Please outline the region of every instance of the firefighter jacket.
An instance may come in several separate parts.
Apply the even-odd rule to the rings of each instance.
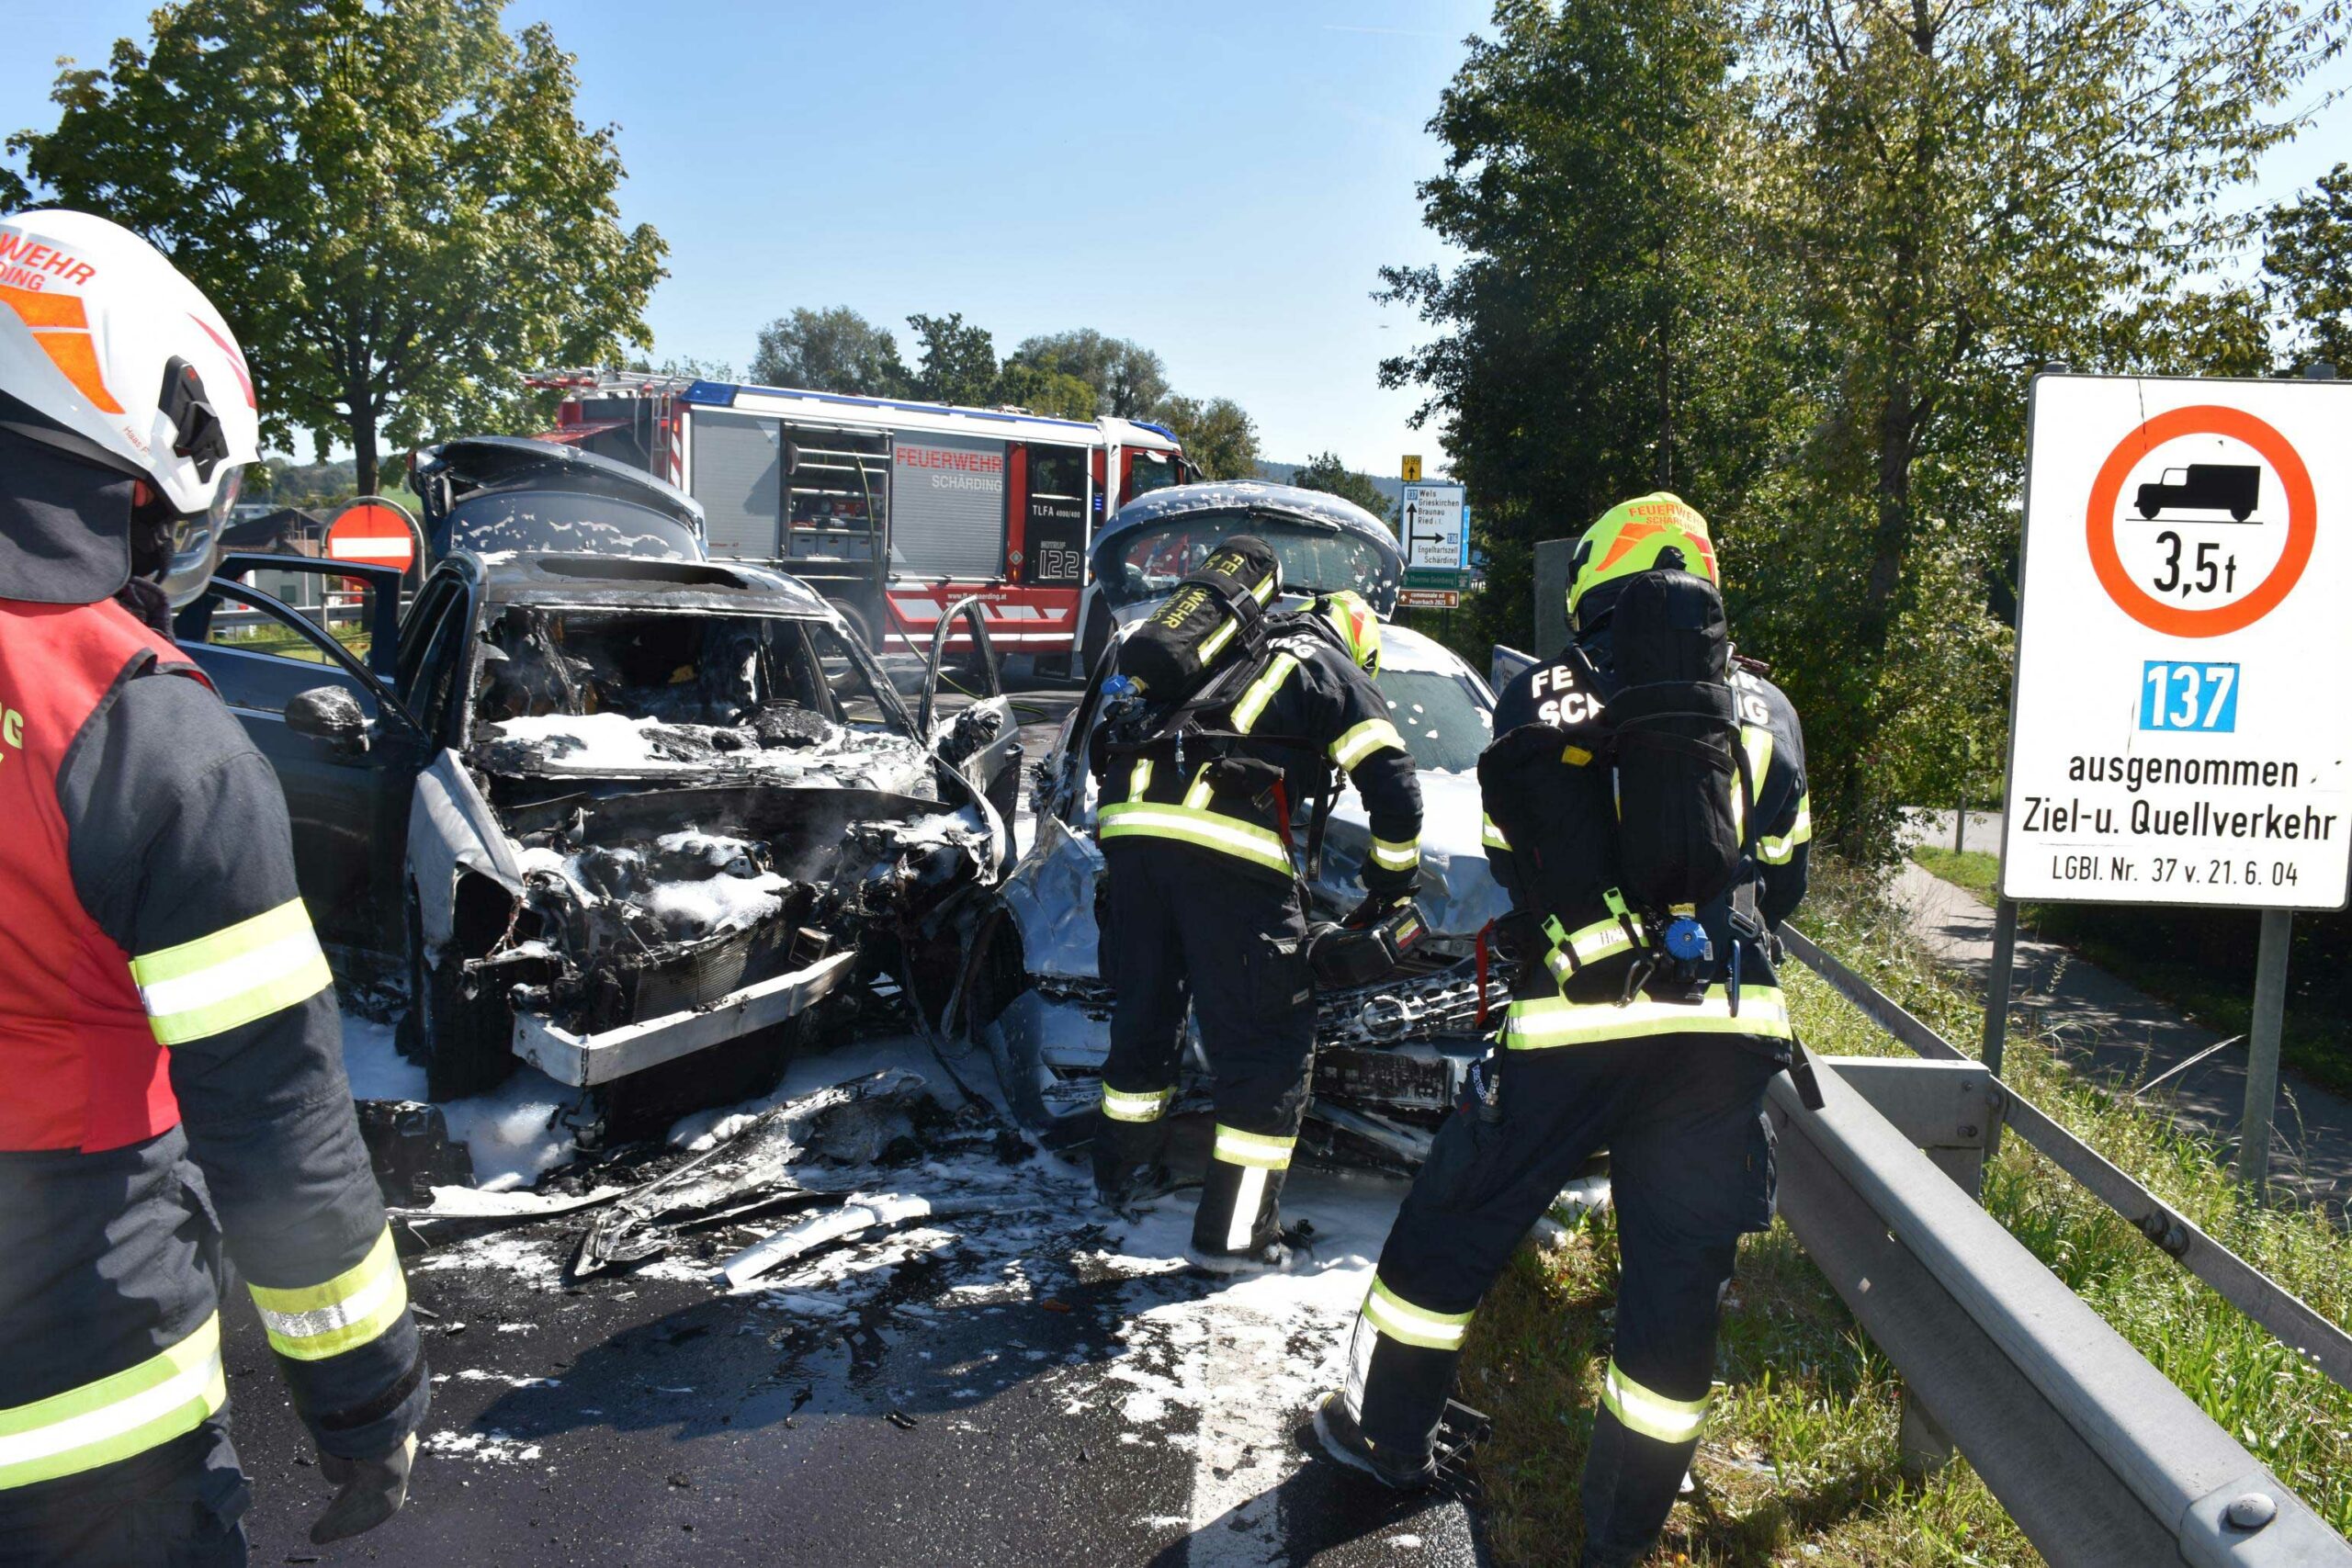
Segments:
[[[0,601],[0,1495],[125,1461],[196,1428],[225,1403],[219,1294],[222,1247],[250,1289],[300,1413],[325,1454],[362,1460],[389,1452],[422,1421],[429,1392],[402,1274],[359,1135],[340,1055],[340,1023],[325,961],[295,886],[285,805],[274,773],[191,665],[112,601],[70,605]]]
[[[1741,718],[1740,736],[1756,794],[1751,808],[1739,784],[1733,782],[1735,818],[1751,846],[1738,888],[1696,912],[1717,954],[1725,955],[1701,1000],[1661,1000],[1624,991],[1641,927],[1638,914],[1606,894],[1575,911],[1531,909],[1509,840],[1487,811],[1482,839],[1498,884],[1511,894],[1520,915],[1514,937],[1521,968],[1504,1036],[1514,1049],[1536,1049],[1653,1034],[1712,1032],[1746,1036],[1784,1059],[1793,1035],[1782,994],[1753,921],[1734,919],[1735,897],[1752,887],[1754,917],[1769,930],[1795,910],[1805,892],[1812,831],[1802,731],[1794,708],[1779,687],[1750,670],[1736,665],[1730,678]],[[1507,684],[1498,701],[1494,730],[1499,737],[1530,724],[1572,726],[1596,718],[1608,692],[1592,689],[1595,673],[1605,687],[1612,682],[1606,629],[1582,646],[1593,668],[1566,654],[1521,672]],[[1595,778],[1590,810],[1621,810],[1607,779]]]
[[[1274,637],[1236,696],[1205,708],[1190,732],[1161,739],[1138,753],[1114,752],[1102,760],[1098,829],[1103,844],[1134,838],[1164,839],[1223,856],[1249,872],[1290,881],[1294,876],[1288,809],[1325,789],[1333,767],[1345,772],[1367,807],[1372,842],[1363,871],[1368,889],[1376,893],[1409,891],[1419,879],[1421,797],[1409,752],[1372,679],[1322,636],[1305,628]]]

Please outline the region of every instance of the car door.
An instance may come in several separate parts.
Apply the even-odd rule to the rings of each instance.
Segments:
[[[413,782],[431,750],[413,717],[371,664],[389,669],[396,654],[399,572],[300,558],[231,556],[203,595],[178,615],[175,628],[179,644],[204,672],[273,768],[288,803],[298,886],[324,941],[345,947],[391,953],[399,944],[398,872]],[[329,625],[243,580],[266,570],[293,578],[362,579],[369,592],[350,620],[337,619],[337,606],[323,601],[316,613]],[[323,689],[348,694],[363,724],[348,733],[325,734],[316,722]]]
[[[926,744],[958,769],[993,806],[1010,829],[1017,806],[1023,752],[1018,724],[1001,684],[1001,671],[978,597],[965,597],[949,607],[933,626],[917,724]],[[956,653],[957,663],[952,670],[947,662],[951,637],[961,637],[967,645]]]

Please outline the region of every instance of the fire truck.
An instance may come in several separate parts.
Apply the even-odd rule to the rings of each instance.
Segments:
[[[978,598],[990,638],[1000,649],[1057,660],[1072,654],[1092,532],[1130,498],[1193,478],[1174,434],[1159,424],[1107,417],[1084,423],[1010,410],[987,410],[624,372],[563,369],[530,377],[530,385],[563,390],[556,428],[542,435],[647,469],[691,494],[705,509],[710,555],[774,564],[817,587],[879,651],[927,648],[939,617],[961,597]]]

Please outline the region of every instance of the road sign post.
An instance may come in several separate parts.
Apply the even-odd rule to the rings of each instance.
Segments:
[[[2352,706],[2331,698],[2332,679],[2352,654],[2352,543],[2342,525],[2352,514],[2352,387],[2336,382],[2121,378],[2042,373],[2030,392],[2023,574],[2000,886],[2004,900],[2235,908],[2266,911],[2256,984],[2256,1061],[2249,1077],[2240,1176],[2256,1188],[2264,1182],[2290,910],[2344,908],[2352,863]]]

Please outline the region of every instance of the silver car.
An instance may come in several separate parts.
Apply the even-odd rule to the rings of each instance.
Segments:
[[[1493,694],[1471,666],[1432,638],[1393,624],[1385,627],[1379,687],[1413,753],[1424,798],[1420,901],[1433,934],[1416,949],[1414,970],[1377,986],[1319,998],[1316,1077],[1307,1143],[1350,1160],[1395,1168],[1416,1166],[1483,1043],[1481,937],[1509,906],[1484,857],[1476,761],[1492,736]],[[1083,755],[1109,660],[1097,655],[1092,680],[1036,772],[1026,848],[976,929],[955,1021],[990,1055],[1008,1101],[1025,1122],[1050,1136],[1076,1137],[1097,1103],[1113,993],[1100,976],[1098,917],[1105,865],[1094,837],[1095,789]],[[1360,590],[1384,613],[1393,609],[1397,578],[1395,538],[1378,520],[1338,499],[1272,485],[1198,486],[1155,491],[1142,527],[1124,510],[1096,545],[1097,570],[1159,589],[1121,593],[1107,648],[1190,568],[1193,549],[1245,530],[1268,536],[1284,557],[1285,591]],[[1335,918],[1363,896],[1360,874],[1371,839],[1361,804],[1344,788],[1327,830],[1320,864],[1305,883],[1310,919]],[[1187,1047],[1187,1092],[1205,1086],[1206,1063],[1194,1032]],[[1291,501],[1310,494],[1313,512]]]

